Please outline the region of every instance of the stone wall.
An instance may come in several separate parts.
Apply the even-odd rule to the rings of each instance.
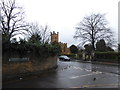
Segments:
[[[23,75],[23,76],[29,74],[33,74],[37,72],[40,72],[54,68],[58,67],[57,66],[57,56],[52,56],[54,57],[50,57],[46,59],[41,61],[42,62],[38,61],[34,61],[36,60],[24,62],[15,62],[4,64],[2,66],[2,71],[3,79],[6,79],[12,77]]]

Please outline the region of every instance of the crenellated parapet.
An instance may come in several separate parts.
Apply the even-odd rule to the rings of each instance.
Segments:
[[[61,54],[70,54],[70,50],[71,49],[67,48],[67,43],[65,43],[59,42],[59,32],[55,33],[55,31],[54,31],[52,32],[51,33],[51,42],[52,44],[56,44],[56,43],[60,45],[61,49]]]
[[[55,33],[55,31],[51,32],[51,43],[58,43],[59,37],[59,32]]]

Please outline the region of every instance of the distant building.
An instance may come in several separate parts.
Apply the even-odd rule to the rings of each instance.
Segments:
[[[59,41],[58,42],[59,38],[59,36],[58,38],[59,34],[58,31],[56,34],[54,30],[53,32],[53,34],[51,31],[51,43],[58,43]]]
[[[55,43],[60,45],[61,49],[61,54],[69,55],[70,53],[70,48],[67,48],[67,43],[65,43],[59,42],[59,33],[57,32],[56,34],[55,31],[53,31],[53,34],[51,31],[51,43],[54,44],[52,43],[56,44]]]
[[[59,44],[61,48],[61,54],[65,54],[69,55],[70,53],[70,48],[67,48],[67,43],[63,43],[59,42]]]

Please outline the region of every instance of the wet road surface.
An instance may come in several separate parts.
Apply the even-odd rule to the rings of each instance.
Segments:
[[[37,76],[37,78],[26,79],[22,78],[22,79],[16,82],[10,83],[3,86],[5,88],[118,88],[120,83],[119,82],[120,80],[119,75],[119,71],[118,66],[112,65],[105,65],[97,64],[85,63],[77,61],[72,61],[68,62],[64,61],[59,61],[58,59],[58,68],[55,70],[48,73],[42,74],[44,75]]]

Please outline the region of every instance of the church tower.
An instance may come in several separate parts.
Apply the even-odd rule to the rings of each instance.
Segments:
[[[51,31],[51,43],[58,43],[59,38],[57,37],[59,37],[59,33],[57,32],[56,34],[55,31],[53,31],[53,34]]]

